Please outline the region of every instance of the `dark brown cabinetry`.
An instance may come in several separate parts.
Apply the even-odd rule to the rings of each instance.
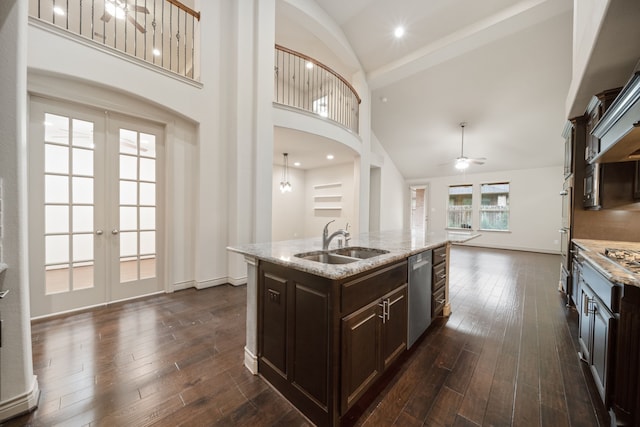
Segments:
[[[593,135],[592,132],[595,127],[606,111],[611,105],[622,88],[616,88],[601,92],[593,97],[587,108],[586,114],[586,130],[587,132],[584,158],[586,162],[591,162],[600,152],[600,139]]]
[[[359,310],[343,318],[341,322],[342,338],[342,404],[344,414],[397,358],[406,348],[407,324],[407,288],[405,284],[397,289],[372,302]]]
[[[260,374],[274,386],[316,425],[339,425],[341,417],[406,349],[407,329],[407,260],[402,260],[341,280],[332,280],[282,266],[260,261],[259,266],[258,291],[258,369]]]
[[[609,405],[612,392],[612,375],[614,364],[614,348],[616,340],[616,316],[611,312],[612,304],[618,305],[611,297],[618,295],[616,285],[612,284],[588,265],[584,265],[580,277],[580,305],[579,339],[581,350],[581,357],[589,366],[601,397],[605,405]]]
[[[623,296],[621,300],[619,325],[618,326],[618,337],[616,349],[616,368],[613,406],[617,421],[620,425],[640,427],[640,344],[638,340],[640,336],[640,287],[626,285],[623,289]]]
[[[442,314],[445,303],[446,278],[447,272],[447,246],[442,246],[433,250],[433,261],[432,294],[432,308],[431,306],[432,319]]]

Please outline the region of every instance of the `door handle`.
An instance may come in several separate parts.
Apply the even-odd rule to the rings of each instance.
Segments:
[[[99,235],[103,235],[103,230],[99,229],[97,230],[96,230],[95,234],[101,236]]]
[[[378,317],[382,319],[383,324],[387,322],[386,321],[388,317],[388,299],[384,300],[382,300],[381,303],[378,304],[378,306],[382,307],[382,315],[378,315]]]
[[[110,232],[114,235],[115,235],[119,234],[119,230],[118,229],[114,229]]]

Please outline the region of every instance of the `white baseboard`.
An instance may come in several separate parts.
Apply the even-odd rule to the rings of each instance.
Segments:
[[[242,286],[247,284],[247,276],[242,276],[244,277],[237,278],[233,278],[229,277],[227,282],[232,285],[235,286]]]
[[[228,283],[228,279],[227,277],[223,277],[223,278],[212,279],[203,281],[197,281],[195,284],[195,288],[198,289],[203,289],[211,287],[223,285]]]
[[[255,355],[249,350],[245,347],[245,355],[244,362],[245,366],[253,375],[257,375],[258,373],[258,367],[257,356]]]
[[[549,254],[558,255],[560,254],[560,251],[536,248],[529,248],[521,247],[506,245],[496,245],[492,244],[488,245],[479,244],[476,242],[471,241],[460,244],[455,242],[454,245],[475,247],[491,249],[495,249],[508,250],[528,252]]]
[[[36,375],[34,376],[31,390],[9,400],[0,402],[0,422],[31,411],[37,407],[40,395],[40,392]]]
[[[196,287],[196,282],[193,280],[187,280],[189,281],[185,281],[174,283],[172,286],[172,291],[177,291],[184,290],[189,288]]]

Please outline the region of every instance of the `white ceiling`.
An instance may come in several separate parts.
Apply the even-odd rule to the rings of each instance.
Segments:
[[[317,0],[318,4],[339,24],[365,70],[372,93],[372,130],[406,180],[456,174],[451,161],[460,154],[460,122],[468,122],[465,131],[465,156],[487,158],[485,165],[472,165],[467,173],[553,166],[561,166],[563,153],[561,133],[565,120],[565,105],[571,77],[572,0],[384,0]],[[395,26],[405,25],[406,36],[396,41],[392,34]],[[287,19],[278,20],[278,32],[287,33]],[[282,153],[280,138],[276,137],[275,152]],[[296,146],[287,149],[294,154]]]
[[[274,164],[283,165],[283,154],[288,153],[288,159],[289,167],[303,170],[334,166],[335,165],[345,163],[352,163],[357,154],[351,149],[343,144],[324,137],[288,128],[276,127],[274,131]],[[331,160],[325,157],[330,154],[335,157]],[[301,162],[300,166],[295,166],[294,162]]]

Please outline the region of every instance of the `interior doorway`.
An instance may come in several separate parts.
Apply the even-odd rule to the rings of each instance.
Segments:
[[[413,233],[425,236],[429,233],[430,226],[429,225],[429,188],[428,183],[424,185],[414,186],[410,186],[410,226]]]
[[[164,159],[163,127],[157,124],[73,104],[32,97],[30,103],[29,152],[29,212],[31,307],[32,316],[36,317],[98,305],[108,302],[151,294],[162,290],[163,222],[162,200]]]

